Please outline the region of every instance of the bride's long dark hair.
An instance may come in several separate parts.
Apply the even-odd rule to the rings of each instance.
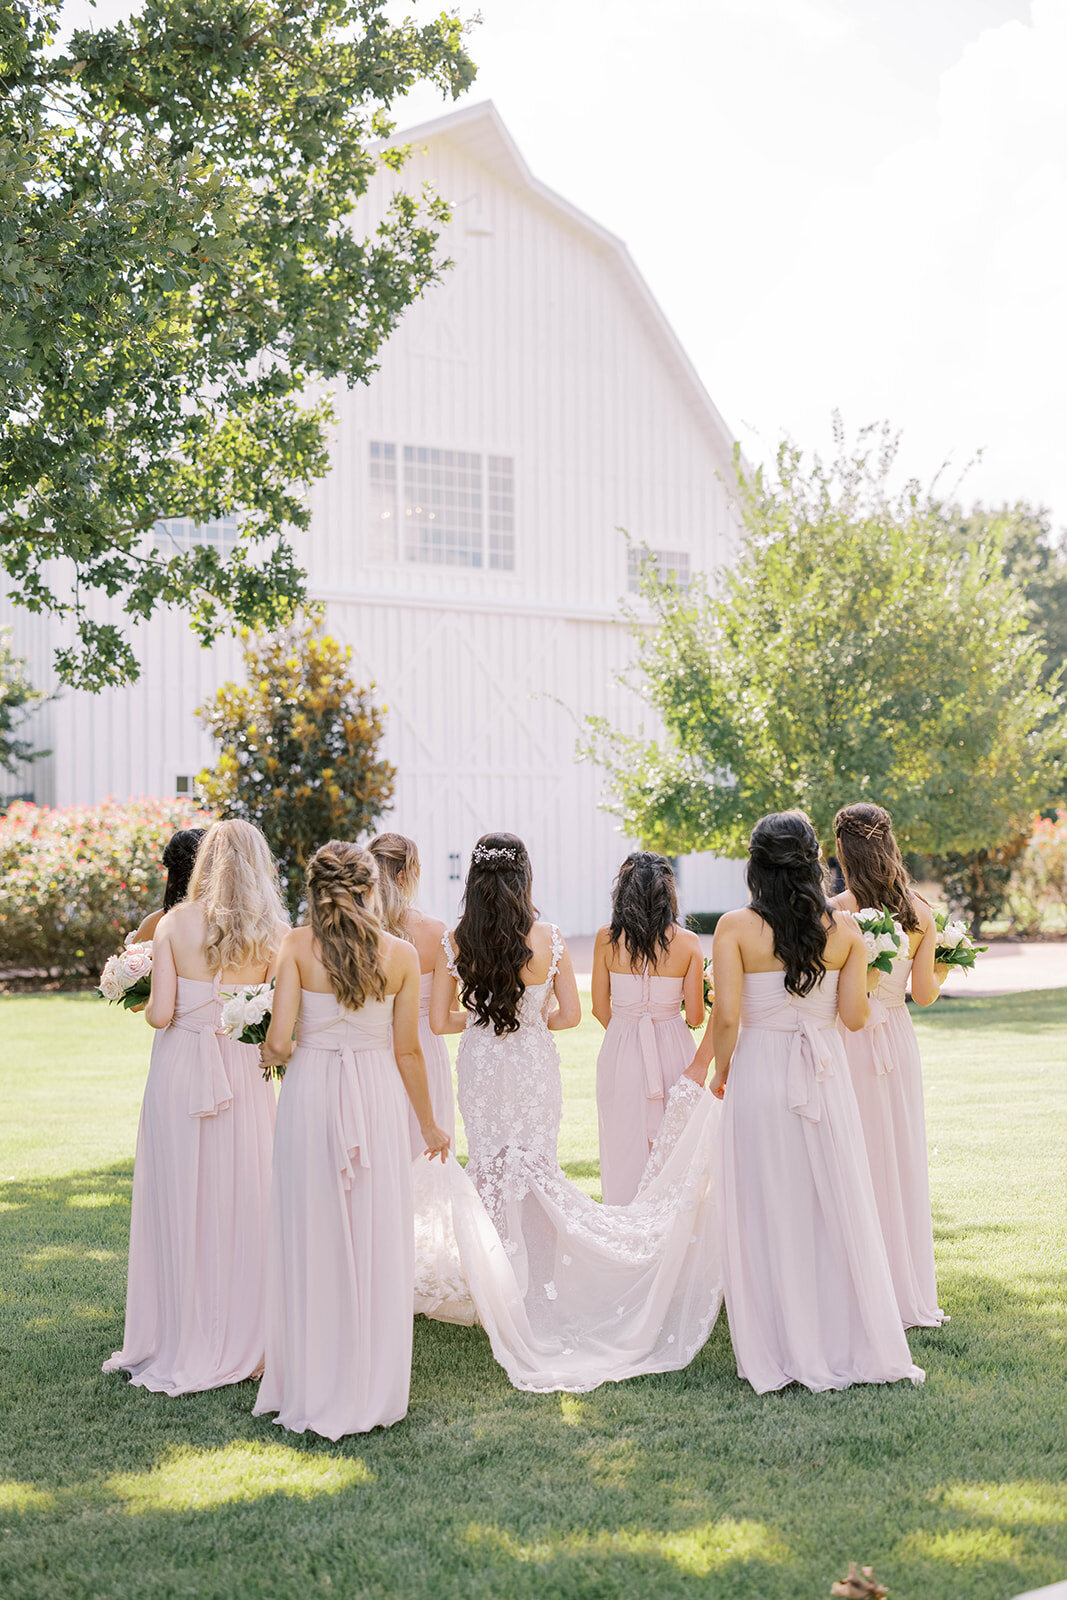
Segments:
[[[799,997],[811,992],[826,971],[824,956],[829,928],[825,873],[816,832],[804,812],[791,811],[766,815],[755,826],[750,837],[746,875],[752,907],[772,929],[774,954],[784,964],[786,989]]]
[[[620,867],[613,890],[610,936],[612,947],[617,953],[622,942],[632,963],[646,962],[653,969],[661,956],[666,957],[670,951],[670,931],[679,917],[674,873],[669,860],[664,856],[646,851],[635,851],[628,856]]]
[[[516,1032],[519,1026],[519,1009],[525,988],[521,976],[532,955],[528,937],[538,915],[531,898],[532,870],[523,840],[508,832],[484,834],[475,847],[466,881],[462,914],[455,930],[456,964],[460,976],[462,1003],[483,1025],[491,1026],[498,1037]]]

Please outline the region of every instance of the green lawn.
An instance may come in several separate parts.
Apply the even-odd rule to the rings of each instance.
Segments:
[[[411,1412],[395,1429],[334,1444],[290,1436],[251,1415],[253,1385],[177,1400],[144,1393],[98,1371],[121,1337],[133,1141],[148,1044],[142,1022],[86,996],[0,998],[0,1592],[5,1600],[98,1600],[102,1597],[408,1597],[475,1600],[642,1600],[649,1595],[821,1600],[852,1558],[874,1563],[893,1600],[999,1600],[1067,1575],[1063,1286],[1067,991],[988,1001],[952,1000],[917,1018],[924,1052],[941,1297],[953,1321],[910,1337],[927,1386],[758,1397],[736,1379],[724,1321],[688,1371],[611,1386],[584,1398],[521,1395],[509,1388],[480,1331],[417,1322]],[[598,1192],[592,1070],[600,1030],[590,1021],[562,1041],[566,1062],[564,1164],[593,1193]]]

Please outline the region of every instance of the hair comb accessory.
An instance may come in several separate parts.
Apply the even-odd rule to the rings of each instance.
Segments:
[[[494,865],[501,862],[513,865],[517,863],[518,857],[516,850],[512,847],[488,847],[479,844],[475,846],[472,855],[472,861],[479,865]]]

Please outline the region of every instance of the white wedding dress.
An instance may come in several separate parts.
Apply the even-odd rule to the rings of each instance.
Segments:
[[[416,1233],[416,1310],[442,1320],[483,1325],[497,1359],[517,1388],[533,1391],[587,1391],[608,1380],[685,1367],[705,1342],[721,1308],[722,1274],[712,1155],[721,1106],[709,1093],[685,1078],[671,1091],[663,1124],[637,1197],[627,1206],[600,1206],[567,1180],[557,1162],[562,1095],[558,1051],[545,1022],[564,941],[553,928],[552,967],[544,983],[526,987],[516,1033],[503,1036],[469,1018],[457,1056],[459,1103],[468,1137],[469,1163],[465,1173],[452,1156],[444,1163],[420,1159],[414,1166]],[[443,940],[451,972],[458,978],[450,939]]]

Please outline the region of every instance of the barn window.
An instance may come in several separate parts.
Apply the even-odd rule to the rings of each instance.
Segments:
[[[157,521],[154,527],[155,544],[158,549],[171,553],[187,551],[199,545],[211,546],[223,553],[229,553],[236,545],[238,534],[238,524],[236,516],[228,516],[199,525],[189,518],[168,519]]]
[[[396,561],[397,554],[397,465],[395,444],[376,441],[371,441],[370,448],[369,508],[371,541],[370,558],[377,561]]]
[[[369,462],[369,559],[508,572],[515,569],[514,459],[477,452],[370,441]]]
[[[687,588],[690,581],[690,557],[687,551],[656,550],[644,545],[630,543],[628,547],[628,588],[632,593],[640,590],[641,569],[644,563],[650,559],[654,562],[661,580],[672,582],[679,589]]]

